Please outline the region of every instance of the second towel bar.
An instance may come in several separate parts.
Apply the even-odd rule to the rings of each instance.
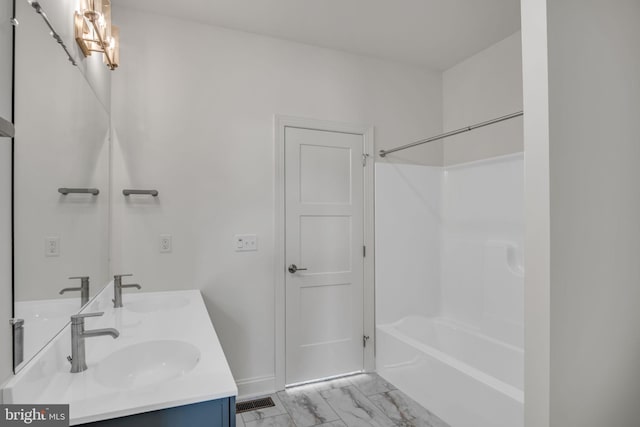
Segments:
[[[122,192],[124,196],[135,195],[150,195],[154,197],[157,197],[159,193],[157,190],[140,190],[128,189],[124,189]]]

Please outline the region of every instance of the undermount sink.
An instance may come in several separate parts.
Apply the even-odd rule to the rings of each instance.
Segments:
[[[154,312],[162,310],[168,310],[180,308],[188,305],[189,301],[184,297],[170,298],[166,297],[160,298],[157,297],[144,300],[140,300],[129,302],[125,302],[124,306],[127,310],[139,313],[145,313]]]
[[[158,340],[144,342],[125,347],[113,353],[98,363],[95,369],[95,377],[98,382],[107,387],[123,389],[133,389],[161,383],[180,377],[193,369],[198,363],[200,356],[200,352],[198,348],[188,342],[173,340]]]

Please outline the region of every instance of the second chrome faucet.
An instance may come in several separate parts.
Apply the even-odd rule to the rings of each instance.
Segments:
[[[65,288],[59,291],[60,296],[66,292],[73,291],[81,291],[81,308],[89,301],[90,292],[89,291],[89,281],[90,277],[86,276],[79,276],[77,277],[69,277],[70,280],[76,279],[80,279],[81,283],[80,287],[74,288]]]
[[[122,300],[122,288],[134,288],[141,289],[141,286],[138,284],[130,284],[122,285],[122,277],[127,277],[134,276],[131,274],[122,274],[120,275],[114,275],[114,297],[113,301],[114,305],[114,308],[119,308],[123,307]]]

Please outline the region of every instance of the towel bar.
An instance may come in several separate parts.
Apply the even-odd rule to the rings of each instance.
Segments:
[[[140,190],[128,189],[124,189],[122,192],[124,196],[135,195],[150,195],[154,197],[157,197],[159,193],[157,190]]]

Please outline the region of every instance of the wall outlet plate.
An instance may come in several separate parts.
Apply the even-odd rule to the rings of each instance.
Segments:
[[[234,235],[234,243],[235,251],[239,252],[254,251],[258,251],[257,244],[257,235],[253,234],[244,234],[240,235]]]
[[[172,236],[169,234],[161,234],[160,237],[159,245],[159,249],[160,253],[168,253],[172,252]]]
[[[60,256],[60,236],[49,236],[45,238],[45,257],[56,257]]]

